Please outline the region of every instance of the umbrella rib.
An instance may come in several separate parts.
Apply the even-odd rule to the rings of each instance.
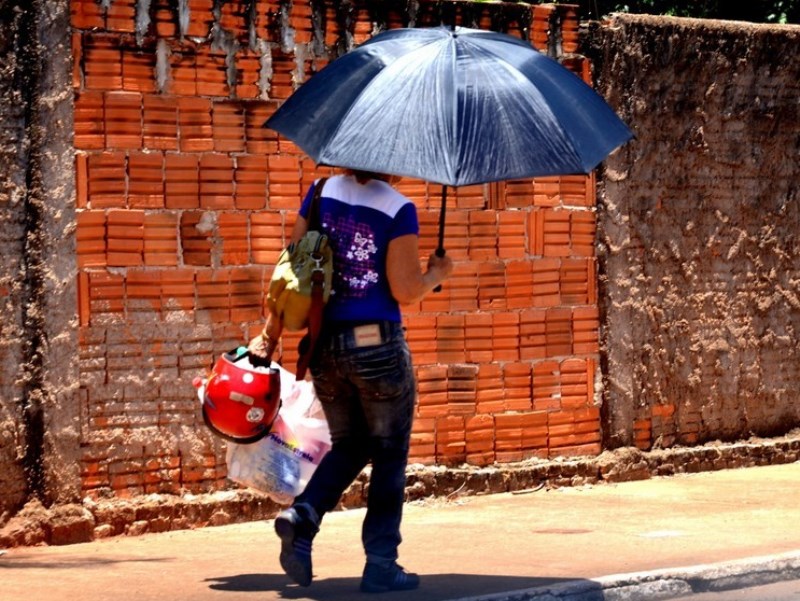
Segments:
[[[457,155],[459,126],[458,119],[458,90],[454,88],[457,84],[458,56],[456,42],[455,44],[456,36],[454,33],[450,38],[450,43],[451,51],[455,54],[454,58],[451,62],[452,66],[452,70],[451,74],[454,92],[451,100],[452,102],[452,134],[450,142],[451,146],[447,153],[449,157],[456,157],[457,163],[453,166],[452,181],[456,181],[460,174],[461,169],[458,163],[458,153]]]
[[[580,162],[580,158],[578,150],[578,142],[557,116],[553,110],[545,95],[541,94],[537,87],[536,82],[527,76],[514,65],[502,56],[491,50],[479,45],[480,51],[492,56],[497,59],[499,67],[512,74],[517,74],[521,75],[520,81],[523,86],[533,91],[538,96],[542,98],[543,106],[547,111],[553,117],[550,124],[557,129],[560,136],[569,141],[569,149],[574,158]],[[553,60],[543,55],[542,54],[542,59]]]
[[[394,57],[391,62],[383,62],[381,68],[377,71],[366,85],[362,85],[346,110],[341,116],[335,128],[330,131],[329,135],[324,138],[324,146],[327,146],[331,141],[337,137],[343,125],[358,103],[357,101],[365,94],[371,82],[376,78],[389,66],[396,61],[399,57]],[[436,38],[418,45],[416,51],[436,43]],[[363,47],[358,47],[349,52],[357,52]]]
[[[558,115],[558,110],[554,110],[548,102],[548,108],[554,116],[554,124],[564,138],[569,141],[570,145],[573,150],[576,160],[585,168],[583,155],[578,149],[582,142],[573,134],[577,133],[572,129],[565,127]],[[499,54],[492,48],[488,48],[478,42],[483,36],[468,40],[482,52],[494,57],[507,69],[513,72],[522,73],[525,85],[537,90],[537,83],[526,75],[512,63]],[[543,60],[552,62],[559,68],[564,70],[580,86],[585,86],[593,96],[597,93],[578,76],[556,61],[540,53],[531,47]],[[553,82],[551,68],[538,69],[541,73],[541,84],[549,84],[555,88],[560,87]],[[510,39],[501,41],[509,45],[520,45],[521,40]],[[602,102],[604,102],[600,96],[596,97]]]

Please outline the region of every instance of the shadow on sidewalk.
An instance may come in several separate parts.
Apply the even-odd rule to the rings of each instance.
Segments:
[[[378,596],[382,599],[407,599],[412,598],[416,601],[441,601],[554,585],[569,581],[565,579],[541,577],[534,578],[490,575],[458,574],[423,574],[421,588],[412,592],[402,592],[384,593]],[[243,574],[206,578],[209,588],[220,591],[243,592],[272,592],[284,599],[307,599],[323,601],[352,601],[354,596],[373,599],[374,595],[362,595],[359,591],[360,578],[349,577],[314,580],[311,586],[304,588],[291,584],[287,576],[280,574]]]

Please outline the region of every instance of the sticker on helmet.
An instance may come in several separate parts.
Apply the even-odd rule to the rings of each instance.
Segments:
[[[254,405],[255,400],[253,397],[234,391],[230,391],[229,398],[234,401],[237,401],[250,406]]]
[[[263,420],[265,413],[264,409],[259,407],[252,407],[247,413],[246,418],[248,422],[255,423],[261,422]]]

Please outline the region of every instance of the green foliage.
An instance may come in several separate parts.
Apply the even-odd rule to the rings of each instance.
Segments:
[[[800,24],[800,0],[751,0],[744,2],[733,2],[728,0],[630,0],[621,2],[617,0],[579,0],[581,18],[597,19],[614,12],[618,12],[729,20],[736,20],[763,23]]]

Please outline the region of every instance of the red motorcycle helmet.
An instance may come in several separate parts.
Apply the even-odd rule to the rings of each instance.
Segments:
[[[241,444],[248,444],[256,442],[268,434],[280,408],[280,370],[269,367],[255,369],[248,364],[238,362],[249,355],[245,352],[237,355],[235,351],[222,354],[216,362],[206,382],[202,397],[202,412],[205,423],[215,434],[226,440]]]

